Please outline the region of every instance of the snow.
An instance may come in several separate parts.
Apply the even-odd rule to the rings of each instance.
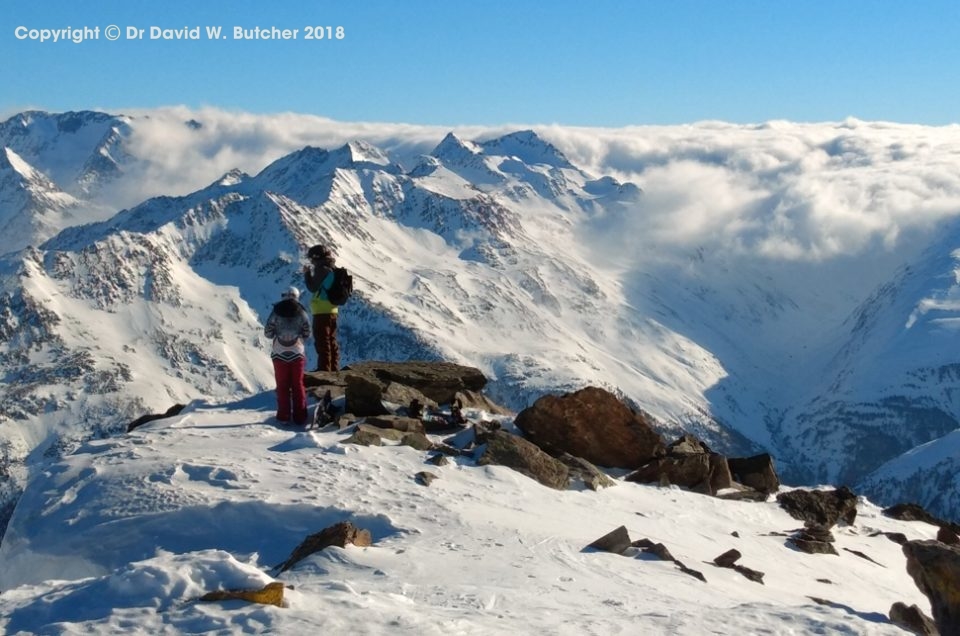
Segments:
[[[933,539],[936,528],[923,523],[890,520],[862,499],[855,524],[834,528],[839,556],[805,554],[787,547],[779,534],[802,526],[773,503],[730,502],[685,491],[624,482],[595,493],[580,486],[553,491],[506,467],[478,467],[472,457],[460,456],[441,468],[425,463],[428,454],[405,446],[362,447],[342,443],[350,431],[281,429],[272,421],[273,395],[269,390],[229,404],[192,403],[177,416],[147,423],[126,436],[88,442],[74,453],[35,471],[14,515],[0,551],[0,629],[8,633],[114,634],[240,633],[419,634],[903,634],[884,617],[895,601],[918,605],[929,614],[929,604],[907,575],[900,546],[874,531],[903,532],[910,539]],[[326,548],[281,574],[275,569],[305,537],[344,519],[372,532],[372,547]],[[633,538],[663,542],[678,561],[706,576],[706,583],[680,572],[675,565],[636,551],[621,557],[585,547],[622,524]],[[284,608],[228,601],[199,603],[198,597],[212,590],[259,588],[276,579],[286,586]],[[708,563],[731,547],[743,552],[739,564],[765,573],[763,585]],[[417,483],[413,476],[424,469],[439,476],[428,488]],[[862,551],[877,564],[849,552]]]

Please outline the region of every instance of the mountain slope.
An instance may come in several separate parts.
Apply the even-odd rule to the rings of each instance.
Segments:
[[[61,191],[58,187],[9,148],[4,148],[0,153],[0,254],[19,250],[31,245],[38,245],[75,221],[73,214],[82,205],[74,197]]]
[[[833,528],[838,555],[810,555],[786,546],[784,535],[800,524],[773,503],[730,502],[681,490],[622,482],[598,492],[575,488],[557,492],[503,466],[480,466],[468,455],[441,466],[424,466],[428,454],[405,446],[368,447],[342,443],[349,432],[295,432],[271,425],[272,394],[265,393],[231,404],[194,403],[177,416],[148,423],[125,437],[92,441],[33,477],[0,550],[0,630],[39,633],[55,628],[102,633],[257,632],[293,633],[530,634],[632,633],[697,635],[710,632],[737,633],[898,635],[904,632],[885,617],[894,601],[915,604],[930,614],[929,604],[907,574],[901,547],[879,532],[901,532],[911,539],[932,539],[934,526],[885,518],[870,502],[860,501],[856,523]],[[306,537],[344,520],[371,532],[372,546],[327,547],[279,574],[276,569]],[[586,547],[621,525],[631,538],[662,542],[673,557],[704,576],[702,581],[634,547],[624,557]],[[285,607],[195,600],[213,589],[257,589],[275,580],[285,585]],[[742,552],[742,564],[763,574],[762,585],[709,562],[731,548]],[[427,488],[412,477],[423,470],[438,476]]]

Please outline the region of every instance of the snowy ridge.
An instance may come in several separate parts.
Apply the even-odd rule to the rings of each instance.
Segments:
[[[722,627],[723,633],[825,633],[892,636],[904,633],[885,616],[894,602],[914,603],[929,615],[930,605],[908,576],[901,547],[879,532],[901,532],[911,539],[933,539],[934,526],[888,519],[868,501],[860,501],[856,523],[833,528],[838,556],[806,554],[786,546],[784,535],[800,525],[775,504],[725,501],[676,489],[621,482],[598,492],[575,488],[557,492],[503,466],[479,466],[467,455],[440,467],[424,464],[428,454],[403,446],[365,447],[342,443],[348,432],[293,432],[271,424],[272,396],[269,391],[228,405],[194,402],[177,416],[148,423],[127,436],[90,442],[33,476],[0,550],[0,630],[39,633],[61,627],[100,633],[264,632],[285,633],[549,634],[626,633],[699,635]],[[344,520],[372,533],[372,546],[326,547],[279,575],[275,569],[306,536]],[[623,557],[585,547],[621,525],[632,538],[662,542],[673,556],[705,577],[704,582],[635,549]],[[232,602],[202,603],[195,599],[216,589],[258,589],[275,580],[284,584],[284,608]],[[732,547],[742,552],[741,564],[763,573],[763,584],[749,581],[736,572],[709,564]],[[427,488],[412,475],[425,470],[438,476]]]

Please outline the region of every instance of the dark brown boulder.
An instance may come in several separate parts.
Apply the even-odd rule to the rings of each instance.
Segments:
[[[415,389],[429,399],[438,404],[453,404],[458,391],[480,391],[487,385],[487,379],[479,369],[447,362],[417,361],[400,362],[368,361],[351,364],[342,370],[348,378],[352,375],[363,375],[375,382],[385,389],[392,383]],[[350,396],[348,391],[348,409],[359,415],[363,415],[350,405]]]
[[[665,480],[672,484],[707,494],[714,495],[720,490],[731,487],[732,481],[725,458],[717,453],[700,453],[671,455],[653,460],[625,477],[626,481],[641,483],[660,483]]]
[[[597,539],[586,547],[602,551],[618,554],[623,554],[633,545],[628,532],[625,526],[621,526]]]
[[[741,458],[727,458],[729,468],[734,480],[757,491],[764,493],[776,493],[780,487],[780,482],[774,466],[774,461],[771,455],[764,453],[756,456]]]
[[[569,487],[569,470],[563,463],[547,454],[530,442],[518,436],[502,431],[495,431],[487,438],[485,453],[476,461],[480,465],[502,465],[513,469],[548,487],[561,490]]]
[[[664,454],[663,440],[645,416],[635,413],[613,394],[601,388],[589,387],[562,396],[548,395],[540,398],[532,405],[518,414],[514,422],[529,440],[550,454],[555,456],[566,452],[602,467],[637,468],[652,459]]]
[[[927,616],[916,604],[908,607],[905,603],[897,602],[892,605],[889,614],[891,622],[902,628],[920,636],[940,636],[940,632],[937,629],[932,619]]]
[[[941,634],[960,634],[960,547],[946,545],[937,541],[925,540],[923,541],[908,541],[902,548],[907,560],[906,569],[920,590],[930,600],[934,623]]]
[[[820,524],[813,523],[809,523],[806,527],[793,535],[786,541],[801,551],[810,554],[826,554],[839,555],[833,545],[835,540],[828,527]]]
[[[810,523],[822,525],[829,528],[841,520],[848,524],[854,523],[857,512],[857,497],[848,487],[842,487],[829,491],[799,489],[777,494],[777,501],[783,509],[796,519]]]

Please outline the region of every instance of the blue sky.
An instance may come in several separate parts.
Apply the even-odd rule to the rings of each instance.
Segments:
[[[551,124],[615,127],[650,124],[676,124],[711,119],[748,124],[778,119],[815,122],[854,118],[939,125],[960,121],[960,2],[932,0],[914,3],[888,0],[789,1],[731,0],[491,0],[479,2],[447,0],[167,1],[150,3],[108,0],[98,2],[10,0],[4,3],[0,44],[0,115],[34,107],[57,111],[96,108],[112,111],[173,105],[206,106],[257,113],[300,112],[342,120],[442,125]],[[101,28],[99,39],[81,42],[44,42],[16,37],[20,26],[28,29]],[[298,29],[297,39],[249,41],[233,39],[234,26]],[[150,26],[171,29],[200,27],[201,41],[149,39]],[[343,27],[343,39],[306,40],[309,26]],[[222,27],[226,40],[207,40],[206,27]],[[108,42],[104,30],[109,25],[120,26],[121,38]],[[126,39],[129,27],[145,29],[143,40]]]

